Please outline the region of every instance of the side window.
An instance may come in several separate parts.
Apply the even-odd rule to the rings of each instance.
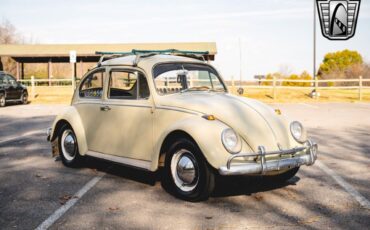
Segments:
[[[4,75],[0,75],[0,85],[4,84],[5,82],[4,83],[5,79],[5,76]]]
[[[16,85],[16,81],[12,76],[6,75],[7,81],[8,79],[8,84],[15,85]]]
[[[7,75],[3,75],[3,84],[5,85],[9,85],[10,83],[10,81],[8,80],[10,80],[8,76]]]
[[[149,88],[146,79],[142,73],[136,73],[131,71],[121,70],[112,70],[110,74],[109,88],[108,93],[108,97],[111,99],[117,99],[134,100],[142,98],[149,98]]]
[[[105,70],[101,70],[92,73],[86,77],[80,85],[79,96],[83,98],[101,99],[103,92],[103,88],[104,76]]]

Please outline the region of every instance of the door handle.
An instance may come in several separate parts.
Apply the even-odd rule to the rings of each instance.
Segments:
[[[112,109],[108,106],[101,106],[100,109],[102,111],[108,111]]]

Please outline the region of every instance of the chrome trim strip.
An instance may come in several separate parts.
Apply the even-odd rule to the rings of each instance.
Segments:
[[[106,101],[102,103],[105,105],[119,106],[132,107],[137,107],[148,108],[152,108],[152,106],[148,105],[131,104],[123,104],[115,102],[110,102]]]
[[[178,108],[178,107],[162,106],[158,106],[154,107],[157,109],[170,110],[179,112],[183,112],[195,115],[201,114],[203,113],[199,113],[191,111],[184,109]]]
[[[120,163],[125,165],[132,166],[143,169],[150,170],[151,166],[151,162],[149,161],[139,160],[130,158],[122,157],[111,155],[101,153],[93,151],[89,151],[85,154],[87,155],[98,158],[103,159],[114,162]]]
[[[98,105],[102,104],[102,100],[100,99],[96,100],[98,99],[91,99],[88,101],[77,101],[73,103],[73,105],[84,104],[100,104]]]

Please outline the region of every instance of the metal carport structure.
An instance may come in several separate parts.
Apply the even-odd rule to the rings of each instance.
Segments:
[[[134,49],[143,50],[158,50],[173,49],[189,51],[206,51],[209,53],[204,56],[205,60],[214,60],[217,53],[216,43],[212,42],[191,42],[187,43],[140,43],[118,44],[39,44],[29,45],[25,44],[19,45],[0,45],[0,57],[11,57],[16,63],[16,75],[17,79],[24,79],[24,63],[47,63],[48,67],[48,78],[50,81],[52,74],[52,63],[69,63],[69,59],[70,51],[76,51],[76,62],[72,66],[75,78],[76,76],[76,66],[78,62],[81,66],[85,62],[98,62],[101,55],[96,55],[95,51],[116,52],[129,52]]]

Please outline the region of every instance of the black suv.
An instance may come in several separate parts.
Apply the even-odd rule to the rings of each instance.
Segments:
[[[0,71],[0,107],[4,107],[6,104],[6,102],[19,102],[23,104],[27,104],[28,102],[28,95],[27,88],[18,82],[16,80],[14,77],[4,72]]]

